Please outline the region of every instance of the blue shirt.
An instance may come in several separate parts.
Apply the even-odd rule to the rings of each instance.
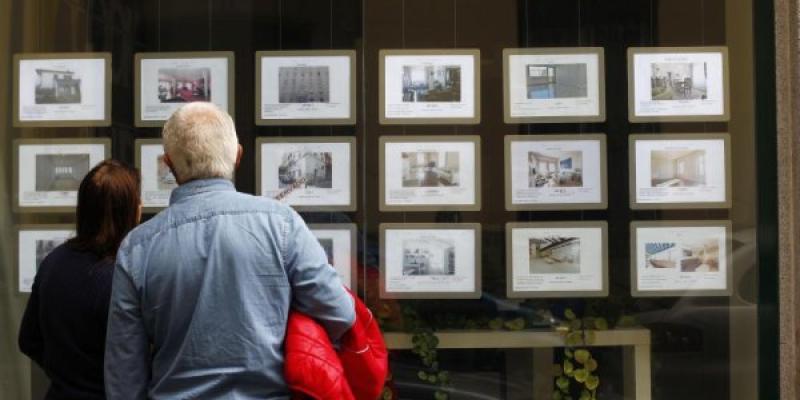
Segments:
[[[283,376],[283,343],[289,307],[311,315],[323,325],[334,341],[351,326],[355,317],[352,300],[327,260],[326,254],[298,214],[288,207],[272,200],[236,192],[231,181],[219,179],[189,181],[173,191],[168,208],[131,232],[122,244],[117,256],[110,304],[105,357],[105,375],[106,393],[109,399],[283,399],[289,395]]]

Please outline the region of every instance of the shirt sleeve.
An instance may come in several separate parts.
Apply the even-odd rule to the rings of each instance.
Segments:
[[[139,297],[133,281],[128,273],[122,266],[118,257],[112,280],[111,300],[109,308],[104,365],[106,396],[110,399],[146,399],[147,389],[150,377],[150,360],[149,343],[144,326]]]
[[[37,274],[32,287],[32,291],[27,304],[21,324],[18,339],[18,344],[21,352],[25,354],[42,367],[43,363],[44,343],[39,321],[39,277]]]
[[[334,268],[328,264],[325,252],[314,235],[310,231],[303,220],[296,212],[292,211],[292,215],[287,231],[284,253],[285,266],[292,289],[293,295],[293,307],[317,320],[326,330],[332,341],[338,340],[352,325],[355,319],[354,305],[351,297],[345,289]]]

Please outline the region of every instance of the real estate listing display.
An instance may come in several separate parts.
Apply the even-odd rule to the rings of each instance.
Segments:
[[[380,211],[436,211],[440,210],[463,211],[480,211],[480,136],[383,136],[379,138],[380,156]]]
[[[629,77],[629,121],[634,122],[709,121],[728,121],[730,117],[729,108],[728,63],[727,47],[634,47],[628,49]]]
[[[480,51],[476,49],[429,49],[427,50],[381,50],[379,57],[379,105],[380,115],[379,120],[381,124],[476,124],[480,122]]]
[[[352,211],[356,210],[355,151],[355,137],[261,137],[256,140],[256,173],[257,193],[286,203],[300,211]]]
[[[145,212],[155,212],[169,205],[170,196],[172,192],[178,185],[175,177],[170,169],[164,161],[164,149],[161,139],[137,139],[135,143],[136,153],[136,166],[139,170],[141,175],[141,201]]]
[[[587,222],[562,222],[510,223],[506,224],[507,296],[511,298],[542,297],[600,297],[608,295],[607,223],[603,221]]]
[[[314,50],[312,51],[260,51],[256,53],[256,125],[353,125],[356,121],[356,54],[354,50]]]
[[[81,181],[91,168],[110,155],[110,139],[19,139],[14,142],[14,164],[16,168],[14,175],[14,206],[17,211],[24,212],[72,212],[77,203],[77,193]]]
[[[18,293],[30,293],[32,288],[36,273],[41,263],[51,251],[62,244],[67,240],[75,235],[74,227],[70,225],[25,225],[17,227],[17,269]]]
[[[578,47],[576,48],[544,48],[504,49],[504,122],[509,123],[599,122],[605,121],[604,49],[597,47]]]
[[[157,127],[163,125],[173,112],[186,103],[200,101],[213,103],[230,114],[234,115],[234,52],[221,51],[217,52],[140,53],[135,55],[136,74],[135,97],[135,126],[148,127]]]
[[[326,254],[329,264],[334,267],[343,284],[352,290],[357,287],[357,270],[355,269],[356,251],[356,224],[333,224],[309,224],[310,231],[315,235]]]
[[[398,224],[388,223],[380,225],[380,294],[381,298],[431,299],[450,298],[481,298],[480,239],[481,232],[480,224],[468,223],[446,224]]]
[[[506,190],[505,201],[507,210],[554,210],[577,209],[607,209],[606,168],[606,140],[603,134],[578,134],[573,135],[505,135],[505,184]]]
[[[644,221],[631,223],[631,287],[633,296],[727,296],[731,294],[732,274],[730,269],[731,263],[731,221]]]
[[[632,209],[673,208],[730,208],[731,202],[730,140],[729,134],[677,134],[669,135],[633,135],[629,136],[630,162],[630,200]]]
[[[14,94],[13,126],[20,127],[110,126],[111,122],[111,53],[28,53],[14,55]]]

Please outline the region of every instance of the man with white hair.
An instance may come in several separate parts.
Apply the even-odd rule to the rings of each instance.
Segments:
[[[352,299],[327,261],[325,252],[297,213],[276,201],[236,192],[232,180],[242,154],[231,116],[209,103],[191,103],[174,112],[163,128],[165,159],[180,186],[172,192],[169,207],[130,233],[119,250],[115,268],[108,324],[105,358],[106,396],[112,399],[289,399],[289,392],[283,377],[283,341],[290,306],[315,318],[335,341],[349,329],[355,318]]]

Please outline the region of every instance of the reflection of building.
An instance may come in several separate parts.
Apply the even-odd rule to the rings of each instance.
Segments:
[[[172,69],[160,69],[158,76],[159,81],[158,94],[160,102],[177,102],[210,101],[210,88],[209,84],[210,76],[210,68],[174,68]]]
[[[706,99],[707,75],[707,63],[654,63],[651,67],[651,94],[653,100],[671,100],[702,99]]]
[[[42,69],[36,69],[37,77],[35,92],[35,104],[42,104],[67,103],[81,103],[81,80],[74,77],[74,72],[70,71],[65,71]]]
[[[539,238],[535,237],[529,239],[529,245],[530,273],[580,273],[580,239],[576,237],[547,236]]]
[[[424,152],[402,152],[402,172],[403,170],[402,183],[403,187],[425,187],[448,186],[459,186],[459,153],[443,151],[437,152],[428,151]]]
[[[280,187],[284,188],[302,180],[305,187],[332,188],[332,162],[331,153],[327,152],[289,152],[284,155],[284,158],[278,170]]]
[[[403,102],[410,102],[423,101],[430,102],[440,101],[451,102],[455,102],[460,101],[460,73],[461,71],[459,66],[440,66],[426,65],[424,66],[403,66],[403,74],[402,78],[403,90]]]
[[[646,268],[666,268],[670,269],[680,267],[681,272],[714,272],[719,270],[718,260],[719,254],[719,242],[715,239],[709,239],[698,244],[694,243],[654,242],[645,244],[645,254]]]
[[[453,275],[455,272],[455,249],[454,245],[451,241],[435,238],[425,237],[427,238],[407,240],[403,242],[403,275]]]
[[[682,186],[701,186],[706,184],[706,173],[705,169],[706,165],[706,154],[704,150],[696,150],[692,151],[652,151],[651,156],[651,183],[653,187]]]
[[[528,167],[529,187],[539,187],[546,186],[550,187],[569,186],[582,186],[582,152],[562,152],[555,155],[547,155],[533,151],[528,153]]]
[[[527,73],[526,77],[527,91],[527,99],[534,99],[571,98],[587,97],[587,81],[586,64],[547,64],[545,65],[527,65]]]
[[[329,96],[329,66],[308,66],[304,67],[279,67],[279,103],[326,103],[330,101]]]

